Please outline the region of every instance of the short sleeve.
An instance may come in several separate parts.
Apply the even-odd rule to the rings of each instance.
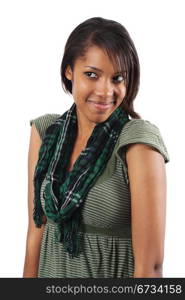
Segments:
[[[30,127],[34,123],[37,130],[42,141],[45,134],[46,129],[61,115],[57,114],[45,114],[43,115],[42,115],[34,119],[32,119],[28,122],[30,122]]]
[[[125,155],[127,147],[126,146],[130,144],[136,143],[140,143],[148,145],[156,149],[163,156],[165,163],[169,162],[170,158],[165,144],[162,136],[158,127],[150,122],[146,120],[140,119],[131,119],[123,128],[119,138],[118,144],[117,148],[115,152],[118,158],[123,164],[124,169],[127,181],[128,183],[128,176],[126,166],[126,155]]]

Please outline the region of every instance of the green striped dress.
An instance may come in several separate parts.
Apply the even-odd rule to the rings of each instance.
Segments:
[[[103,173],[98,179],[87,195],[82,211],[83,219],[83,223],[80,229],[79,234],[81,240],[82,250],[78,258],[69,258],[63,247],[62,243],[57,242],[56,237],[57,233],[57,226],[48,218],[45,226],[41,244],[38,277],[67,278],[122,278],[133,277],[134,269],[134,260],[132,244],[131,227],[131,198],[129,186],[129,179],[126,166],[125,153],[126,145],[133,143],[143,143],[151,146],[161,153],[166,164],[169,160],[169,156],[161,134],[157,126],[146,120],[140,119],[131,119],[123,128],[110,159]],[[46,128],[61,115],[58,114],[45,114],[29,121],[31,126],[34,122],[41,139],[43,139]],[[43,180],[41,191],[41,201],[44,210],[43,190],[45,185],[45,180]]]

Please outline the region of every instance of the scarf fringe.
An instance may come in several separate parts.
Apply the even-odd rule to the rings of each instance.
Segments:
[[[80,223],[81,216],[79,217],[76,213],[76,216],[68,222],[64,222],[58,223],[58,229],[59,233],[56,237],[58,241],[59,242],[63,243],[64,248],[66,252],[68,252],[70,258],[78,257],[80,252],[80,237],[78,233],[78,231]]]

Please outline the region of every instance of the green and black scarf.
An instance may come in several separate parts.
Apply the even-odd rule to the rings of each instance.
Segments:
[[[65,251],[69,253],[70,257],[77,257],[79,253],[79,242],[78,231],[82,217],[81,210],[86,197],[89,191],[104,170],[108,161],[110,158],[118,138],[123,127],[129,120],[128,115],[120,106],[103,122],[97,124],[87,142],[86,147],[80,154],[73,167],[72,171],[65,177],[77,134],[77,122],[76,105],[74,102],[71,108],[53,122],[46,130],[39,152],[39,156],[34,175],[34,206],[33,217],[37,227],[41,227],[44,214],[58,225],[60,236],[58,241],[63,243]],[[41,191],[41,185],[44,179],[47,181],[43,192],[43,196],[45,201],[44,212],[41,203],[40,195]]]

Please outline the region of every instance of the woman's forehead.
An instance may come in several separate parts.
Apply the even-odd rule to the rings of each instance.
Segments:
[[[81,66],[85,68],[91,68],[97,71],[102,72],[105,70],[103,69],[108,69],[112,71],[114,73],[116,73],[124,71],[122,65],[121,67],[120,59],[118,55],[113,55],[113,53],[108,53],[106,49],[103,49],[97,46],[90,46],[84,53],[82,57],[77,58],[76,63]]]

